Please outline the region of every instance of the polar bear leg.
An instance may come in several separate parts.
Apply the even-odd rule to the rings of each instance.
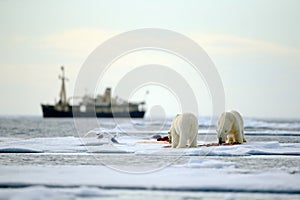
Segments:
[[[238,129],[235,136],[236,143],[241,144],[242,144],[244,140],[244,136],[243,129],[242,127],[238,127]]]
[[[236,119],[237,119],[239,125],[238,129],[242,132],[241,133],[240,137],[242,137],[242,139],[238,139],[238,143],[241,143],[246,142],[245,136],[244,133],[244,122],[242,117],[240,113],[234,110],[230,110],[232,111],[228,111],[234,114]]]
[[[238,136],[236,138],[236,142],[240,144],[242,144],[244,140],[244,138],[241,132],[239,135],[238,133]]]
[[[242,130],[243,142],[247,142],[246,138],[245,140],[244,130]]]
[[[179,140],[179,136],[175,131],[174,129],[172,132],[172,148],[176,148],[178,146]]]
[[[179,139],[179,143],[177,147],[178,148],[186,148],[187,140],[186,134],[181,133],[181,135]]]
[[[234,144],[236,142],[235,137],[236,136],[232,133],[228,133],[227,136],[229,145],[230,144]]]
[[[192,140],[191,142],[190,140],[190,146],[188,147],[197,147],[198,143],[197,142],[197,137],[195,136]]]

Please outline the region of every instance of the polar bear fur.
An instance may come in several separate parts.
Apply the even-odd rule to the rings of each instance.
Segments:
[[[172,148],[186,148],[188,144],[188,147],[197,147],[198,124],[198,119],[194,114],[190,113],[184,113],[182,114],[178,114],[173,120],[170,129],[170,133],[172,144]]]
[[[225,143],[227,138],[228,143],[231,144],[237,143],[241,144],[246,141],[244,134],[244,124],[243,119],[239,112],[238,112],[234,110],[230,110],[221,114],[218,121],[217,137],[218,137],[219,144],[224,143]]]

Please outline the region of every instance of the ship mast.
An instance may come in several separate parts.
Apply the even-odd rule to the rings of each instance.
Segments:
[[[64,67],[62,66],[61,65],[62,75],[59,76],[59,79],[63,80],[62,81],[60,93],[59,98],[60,96],[59,103],[59,104],[63,105],[67,105],[66,89],[65,88],[65,80],[67,80],[66,76],[65,78]]]

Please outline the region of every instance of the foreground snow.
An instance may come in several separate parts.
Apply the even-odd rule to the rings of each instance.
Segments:
[[[228,160],[218,160],[219,156],[241,156],[264,155],[268,156],[273,155],[285,157],[292,155],[296,160],[300,154],[300,143],[280,143],[276,141],[262,142],[248,142],[242,145],[201,147],[186,149],[176,149],[168,148],[169,144],[159,143],[152,139],[127,136],[117,137],[118,143],[109,142],[91,137],[85,138],[68,137],[46,138],[34,138],[22,140],[11,138],[0,138],[0,153],[17,153],[18,156],[22,156],[26,153],[40,153],[46,156],[52,153],[66,155],[71,154],[93,153],[100,157],[105,153],[109,156],[113,153],[123,153],[117,155],[123,159],[124,153],[133,157],[139,162],[144,156],[148,156],[155,161],[164,156],[165,158],[177,156],[186,156],[184,163],[179,164],[175,162],[171,165],[151,168],[152,170],[142,169],[143,165],[128,166],[124,163],[120,166],[89,165],[73,166],[64,165],[56,166],[45,165],[41,166],[17,166],[13,165],[7,166],[0,166],[0,199],[76,199],[85,198],[120,199],[120,191],[126,191],[125,194],[135,191],[143,191],[143,195],[150,191],[159,193],[160,199],[164,199],[165,195],[175,192],[174,196],[178,199],[185,199],[184,194],[189,193],[191,199],[195,193],[219,192],[220,198],[224,198],[224,193],[250,194],[251,198],[255,194],[278,194],[296,197],[300,196],[300,175],[299,170],[285,170],[281,169],[269,170],[254,170],[239,168],[237,163]],[[199,141],[200,146],[205,141]],[[134,196],[130,194],[128,200]],[[153,199],[153,196],[149,195],[149,199]],[[274,199],[272,195],[269,199]]]
[[[245,173],[232,168],[232,163],[212,161],[192,160],[185,165],[168,167],[161,170],[150,173],[136,174],[132,174],[119,172],[104,166],[11,166],[0,166],[0,187],[4,188],[8,187],[13,188],[33,186],[39,186],[60,188],[83,187],[94,187],[104,189],[125,189],[156,190],[181,191],[201,191],[246,192],[279,193],[296,194],[300,194],[300,173],[292,174],[281,171],[274,171],[255,173]]]
[[[178,149],[166,148],[170,145],[162,143],[156,143],[156,141],[152,139],[146,139],[135,137],[123,136],[117,138],[118,143],[107,142],[93,137],[85,138],[68,137],[46,138],[35,138],[22,140],[18,139],[14,139],[0,138],[0,153],[133,153],[139,155],[164,155],[166,156],[171,155],[194,156],[238,156],[261,155],[289,155],[300,156],[300,143],[280,143],[276,141],[262,142],[248,142],[241,145],[225,146],[214,146],[206,147],[204,146],[196,148],[184,149]],[[198,141],[199,144],[204,144],[204,141]]]

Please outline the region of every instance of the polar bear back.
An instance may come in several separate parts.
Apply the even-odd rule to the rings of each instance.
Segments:
[[[183,114],[178,116],[178,127],[181,134],[189,135],[189,134],[193,133],[198,132],[198,121],[195,115],[194,115],[190,113],[183,113]]]
[[[196,116],[194,114],[190,113],[184,113],[179,115],[178,115],[173,119],[171,127],[172,141],[172,147],[183,148],[185,148],[187,144],[191,147],[196,147],[197,145],[198,125],[198,120]]]
[[[232,123],[234,121],[234,117],[232,113],[228,112],[223,112],[225,113],[222,113],[218,120],[218,125],[219,127],[217,128],[222,128],[227,124]]]
[[[229,130],[231,129],[232,125],[234,125],[236,129],[240,130],[238,131],[243,131],[243,126],[244,128],[242,116],[236,111],[234,110],[229,110],[231,111],[223,112],[218,121],[218,128],[221,132],[222,129]]]
[[[220,143],[226,142],[226,138],[228,139],[228,143],[232,144],[233,143],[237,143],[241,144],[246,141],[244,134],[244,123],[242,117],[237,111],[231,110],[230,111],[224,112],[220,117],[218,123],[218,127],[217,131],[218,133],[217,137]]]
[[[232,110],[228,111],[228,112],[232,113],[235,118],[237,121],[237,125],[239,126],[238,129],[243,132],[244,130],[244,124],[243,119],[239,112],[238,112],[234,110]]]

